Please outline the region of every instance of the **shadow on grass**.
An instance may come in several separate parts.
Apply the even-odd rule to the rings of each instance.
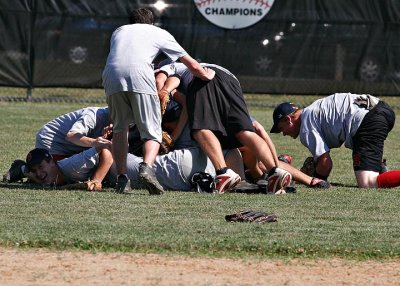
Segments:
[[[30,183],[26,182],[18,183],[12,183],[0,182],[0,188],[3,188],[13,190],[35,190],[52,191],[85,192],[90,192],[84,188],[80,189],[67,189],[62,186],[56,188],[54,187],[45,186],[38,184]],[[115,193],[121,195],[147,195],[142,193],[136,192],[133,190],[126,192],[119,194],[121,193],[116,193],[113,188],[107,188],[104,188],[100,191],[90,191],[93,192],[102,192]]]
[[[358,189],[358,186],[346,184],[338,183],[330,182],[331,186],[334,187],[340,187],[351,188]]]

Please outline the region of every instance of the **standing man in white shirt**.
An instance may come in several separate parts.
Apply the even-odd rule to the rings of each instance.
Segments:
[[[170,33],[153,25],[154,17],[151,11],[144,8],[133,10],[130,17],[130,24],[122,26],[115,30],[112,36],[110,50],[105,68],[103,72],[103,82],[113,124],[113,155],[117,170],[118,176],[116,188],[116,192],[123,192],[128,182],[126,161],[128,149],[127,136],[129,125],[136,124],[139,130],[141,138],[144,142],[143,149],[143,161],[140,166],[139,173],[139,179],[152,195],[162,194],[164,190],[158,181],[152,168],[162,140],[160,103],[156,87],[152,62],[159,53],[164,53],[173,61],[179,60],[187,66],[194,75],[204,80],[211,80],[214,76],[214,71],[205,69],[181,47]]]

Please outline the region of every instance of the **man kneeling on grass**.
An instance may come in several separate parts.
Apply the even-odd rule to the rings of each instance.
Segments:
[[[303,109],[289,102],[283,103],[276,107],[273,114],[274,124],[270,133],[281,133],[285,136],[289,135],[294,139],[299,137],[301,142],[312,153],[314,161],[314,176],[326,180],[334,166],[330,155],[330,149],[340,147],[343,143],[347,148],[352,149],[353,165],[358,187],[363,188],[390,188],[400,186],[400,170],[382,172],[382,162],[384,143],[395,122],[395,114],[390,106],[380,99],[367,94],[336,93],[330,96],[320,99]]]

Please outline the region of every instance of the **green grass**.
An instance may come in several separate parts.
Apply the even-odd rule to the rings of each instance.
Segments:
[[[170,192],[162,196],[149,196],[145,190],[139,190],[127,195],[119,195],[109,191],[96,193],[56,190],[30,189],[17,184],[0,184],[0,245],[11,247],[42,247],[56,249],[75,249],[95,251],[123,251],[149,253],[181,254],[194,256],[283,258],[296,257],[322,258],[327,257],[339,257],[357,259],[400,258],[400,189],[382,190],[367,190],[355,188],[355,180],[351,165],[351,151],[344,148],[333,150],[334,170],[330,179],[335,185],[330,191],[314,190],[298,185],[298,193],[281,196],[234,194],[218,195],[175,192]],[[56,103],[0,103],[0,121],[2,128],[0,139],[1,160],[0,170],[3,174],[15,158],[24,159],[27,152],[33,148],[35,133],[44,123],[60,114],[80,108],[83,104]],[[308,103],[317,97],[264,96],[247,96],[250,111],[268,130],[271,125],[272,108],[259,107],[268,104],[273,105],[285,100]],[[275,213],[279,218],[279,222],[264,224],[228,223],[224,221],[224,215],[247,208]],[[271,135],[279,153],[288,153],[292,155],[295,166],[300,166],[308,152],[299,142],[280,135]],[[386,143],[385,155],[391,169],[399,168],[400,153],[398,141],[400,129],[396,124]],[[386,98],[392,105],[400,105],[400,98]]]

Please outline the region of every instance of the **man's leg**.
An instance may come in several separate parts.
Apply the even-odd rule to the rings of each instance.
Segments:
[[[268,145],[260,136],[253,132],[246,130],[242,130],[235,134],[236,138],[245,146],[251,149],[257,157],[264,165],[267,169],[268,173],[268,192],[276,193],[290,184],[292,177],[290,173],[282,169],[278,168],[273,158],[273,155]]]
[[[117,174],[117,183],[115,188],[116,192],[123,193],[128,185],[129,180],[126,174],[127,170],[126,161],[128,150],[128,128],[129,124],[134,122],[131,109],[127,102],[129,98],[132,94],[128,92],[119,92],[107,97],[107,101],[111,118],[113,123],[113,130],[112,149],[113,157]]]
[[[115,162],[116,166],[117,174],[126,174],[127,169],[126,165],[126,161],[128,149],[128,143],[127,136],[128,128],[124,129],[126,130],[116,133],[113,134],[112,145],[113,158]]]
[[[126,129],[120,132],[113,134],[112,145],[112,153],[116,168],[117,172],[117,177],[116,192],[120,193],[124,192],[128,184],[129,180],[126,175],[127,171],[127,162],[126,162],[128,150],[128,127]]]
[[[239,149],[235,148],[236,149],[232,149],[228,150],[225,156],[225,160],[227,164],[227,166],[235,172],[244,180],[245,178],[244,168],[243,164],[243,160],[241,155]]]
[[[358,186],[362,188],[388,188],[395,187],[400,185],[400,171],[395,170],[379,174],[383,155],[384,143],[389,133],[393,128],[395,120],[395,114],[391,108],[384,102],[379,102],[377,106],[367,113],[364,118],[353,139],[353,167],[356,177]]]
[[[363,188],[376,188],[377,186],[377,178],[379,174],[378,172],[362,170],[360,171],[355,171],[356,180],[357,180],[358,187]]]
[[[393,170],[380,174],[378,172],[370,171],[355,171],[358,187],[363,188],[392,188],[400,186],[400,170]]]
[[[380,188],[391,188],[400,186],[400,170],[392,170],[378,175],[377,178],[377,187]]]
[[[135,96],[130,98],[130,102],[134,115],[136,124],[140,133],[141,139],[144,140],[143,151],[143,161],[139,166],[139,180],[144,187],[149,191],[150,195],[160,195],[165,191],[158,181],[153,166],[160,147],[160,143],[162,139],[161,120],[160,102],[157,95],[139,93],[135,93]]]
[[[226,163],[223,154],[220,142],[219,141],[212,131],[203,129],[201,130],[193,130],[192,133],[193,137],[198,143],[203,151],[210,159],[214,166],[216,170],[222,169],[222,168],[226,167]]]
[[[274,167],[277,167],[273,158],[273,156],[266,142],[259,136],[254,132],[248,131],[247,130],[236,133],[236,138],[245,146],[249,148],[264,165],[268,171]]]
[[[149,165],[152,166],[154,163],[160,147],[160,143],[157,142],[153,140],[146,140],[143,145],[143,155],[144,153],[143,162],[144,162]]]
[[[241,153],[243,162],[247,170],[249,176],[250,174],[251,178],[256,179],[262,177],[263,173],[267,172],[266,168],[261,163],[262,167],[262,170],[261,168],[258,159],[250,148],[246,147],[247,146],[243,146],[239,148],[239,149]]]

